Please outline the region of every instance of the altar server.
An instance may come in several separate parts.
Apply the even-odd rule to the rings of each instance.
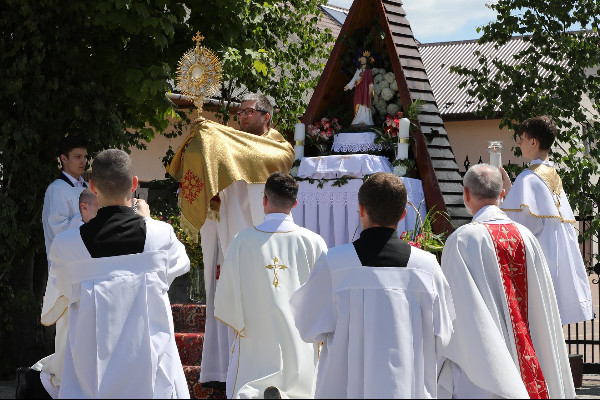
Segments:
[[[578,243],[578,235],[573,225],[576,221],[563,188],[561,179],[556,170],[553,162],[549,160],[549,151],[556,138],[556,126],[552,120],[547,117],[533,117],[522,123],[519,130],[518,144],[525,158],[533,160],[528,168],[521,173],[512,186],[508,176],[504,170],[506,197],[501,207],[511,219],[525,226],[532,231],[538,240],[545,255],[552,279],[560,313],[562,325],[594,319],[590,285]]]
[[[303,342],[295,326],[289,303],[290,296],[307,280],[311,269],[316,261],[326,249],[326,244],[320,236],[293,223],[291,210],[297,203],[298,183],[288,174],[277,172],[269,177],[265,185],[263,202],[265,217],[263,224],[241,231],[232,242],[225,258],[217,288],[215,300],[215,317],[233,328],[236,333],[236,338],[229,362],[227,378],[227,394],[229,398],[262,398],[267,387],[286,398],[312,398],[314,394],[314,379],[318,356],[318,345]]]
[[[61,143],[59,151],[59,158],[62,166],[62,170],[58,178],[49,185],[45,193],[42,211],[42,223],[44,234],[47,257],[49,257],[50,246],[56,235],[68,229],[79,227],[82,220],[79,207],[79,197],[87,186],[82,176],[85,170],[87,159],[87,144],[84,139],[76,137],[66,137]],[[30,368],[23,367],[17,370],[17,398],[28,398],[32,396],[43,398],[47,393],[41,391],[37,381],[41,381],[44,389],[52,399],[57,397],[61,380],[66,335],[68,326],[68,318],[63,312],[66,305],[61,303],[60,295],[50,283],[49,277],[42,308],[41,323],[46,326],[55,325],[55,352],[42,359]]]
[[[138,184],[129,156],[121,150],[112,149],[101,152],[93,161],[90,188],[97,195],[100,208],[96,217],[79,228],[66,231],[55,238],[50,249],[50,274],[56,288],[68,305],[69,325],[59,397],[64,398],[189,398],[188,388],[176,345],[171,311],[167,291],[174,279],[189,270],[189,259],[170,225],[137,215],[132,194]]]
[[[72,137],[67,137],[61,144],[59,157],[62,165],[62,171],[58,178],[49,185],[45,193],[42,211],[42,220],[47,256],[54,237],[67,229],[80,226],[81,216],[79,209],[79,194],[88,186],[82,176],[85,170],[87,159],[86,141],[80,138]]]
[[[498,206],[502,192],[502,177],[498,169],[486,163],[470,167],[464,178],[464,200],[468,211],[474,216],[473,222],[458,229],[447,239],[442,256],[442,268],[452,291],[456,316],[452,338],[440,353],[446,358],[439,377],[440,395],[457,398],[574,398],[575,394],[560,318],[549,272],[541,249],[534,235],[526,228],[510,220]]]
[[[315,398],[435,398],[437,394],[437,375],[436,360],[442,347],[447,344],[452,333],[453,305],[449,288],[434,255],[410,246],[399,238],[395,228],[404,216],[407,199],[406,189],[398,177],[390,173],[375,173],[361,186],[358,195],[360,217],[363,230],[358,241],[330,249],[328,253],[320,258],[311,272],[308,282],[293,295],[290,302],[296,325],[303,340],[312,343],[323,343],[319,362]]]

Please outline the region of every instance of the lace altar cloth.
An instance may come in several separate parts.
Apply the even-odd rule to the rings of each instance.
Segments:
[[[337,155],[317,157],[304,157],[301,161],[297,176],[300,178],[325,179],[335,179],[346,175],[355,178],[361,178],[365,175],[372,174],[376,172],[392,172],[392,167],[387,157],[381,156],[362,154],[349,154],[345,155]]]
[[[312,184],[307,181],[299,181],[298,205],[291,210],[295,223],[317,233],[323,237],[329,247],[345,244],[357,239],[361,231],[358,207],[358,191],[363,182],[362,179],[350,179],[347,184],[340,187],[332,186],[333,181],[325,182],[323,188],[319,188],[316,182]],[[408,201],[418,209],[423,219],[426,214],[426,208],[424,200],[424,194],[421,180],[404,177],[400,178],[405,185],[408,193]],[[418,219],[416,211],[411,205],[407,205],[407,216],[398,224],[398,233],[409,230],[413,230]]]
[[[332,148],[332,152],[349,153],[357,153],[369,151],[381,151],[385,148],[382,143],[375,144],[374,141],[377,135],[373,132],[342,132],[334,136],[334,140]]]

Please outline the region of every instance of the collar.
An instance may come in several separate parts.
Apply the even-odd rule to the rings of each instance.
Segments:
[[[530,165],[534,165],[541,164],[546,165],[544,166],[554,167],[554,162],[552,161],[543,161],[539,159],[538,159],[531,161]]]
[[[492,223],[495,221],[501,221],[502,223],[511,221],[505,213],[505,212],[501,210],[498,206],[494,205],[486,205],[476,213],[473,218],[473,222],[486,223]]]
[[[74,187],[83,186],[84,182],[85,182],[83,178],[84,177],[79,176],[78,180],[74,178],[69,174],[64,171],[62,171],[62,174],[65,176],[70,180]]]
[[[255,227],[256,230],[263,232],[271,233],[280,232],[278,233],[287,232],[295,231],[298,227],[294,222],[293,218],[291,214],[277,213],[266,214],[263,223]]]
[[[383,240],[388,239],[391,237],[398,237],[397,231],[395,229],[386,227],[372,227],[364,230],[360,233],[360,239],[367,240]]]
[[[97,217],[103,218],[111,215],[118,214],[129,215],[133,216],[137,215],[133,210],[133,208],[128,206],[105,206],[98,209],[97,213]]]

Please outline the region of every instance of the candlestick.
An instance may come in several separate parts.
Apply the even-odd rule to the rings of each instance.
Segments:
[[[502,141],[488,141],[488,151],[490,155],[490,165],[500,168],[502,165],[502,160],[501,155],[503,148]]]

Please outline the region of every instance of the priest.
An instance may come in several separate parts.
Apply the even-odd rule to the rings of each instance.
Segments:
[[[402,181],[392,173],[375,173],[361,187],[358,194],[360,219],[363,230],[358,241],[331,249],[317,261],[306,284],[293,295],[290,302],[296,325],[302,338],[309,343],[323,343],[318,369],[315,398],[437,398],[437,374],[436,361],[443,346],[447,345],[452,333],[453,303],[447,282],[434,255],[413,247],[399,238],[395,228],[406,213],[407,193]]]
[[[487,163],[470,167],[464,178],[464,201],[468,211],[474,216],[473,222],[458,229],[447,239],[442,256],[442,268],[452,291],[456,316],[452,338],[441,350],[443,365],[439,376],[440,396],[459,398],[574,398],[575,392],[556,299],[545,258],[537,240],[528,229],[510,220],[498,206],[503,193],[501,172]]]
[[[288,174],[277,172],[270,176],[265,185],[263,201],[265,220],[261,225],[241,231],[230,245],[222,267],[215,298],[215,317],[235,330],[236,340],[230,357],[227,378],[227,394],[229,398],[262,398],[266,389],[279,392],[279,396],[286,398],[312,398],[314,394],[314,378],[318,357],[318,344],[303,342],[296,328],[289,304],[290,296],[307,281],[311,269],[316,261],[326,250],[326,244],[320,236],[295,224],[290,211],[297,203],[298,183]]]
[[[552,120],[547,117],[533,117],[522,123],[519,129],[519,138],[517,143],[525,158],[532,160],[531,165],[519,175],[513,185],[503,169],[506,195],[501,207],[511,219],[527,227],[536,236],[545,255],[556,295],[562,324],[570,324],[593,319],[592,298],[590,286],[578,241],[578,235],[573,225],[576,221],[563,188],[561,179],[556,170],[554,164],[549,158],[549,151],[556,138],[556,127]]]
[[[167,172],[180,181],[179,200],[182,212],[182,227],[191,238],[200,237],[204,260],[204,278],[206,293],[206,322],[200,379],[204,387],[225,388],[230,351],[235,335],[226,325],[213,318],[214,296],[222,262],[230,243],[237,233],[263,221],[262,194],[265,182],[271,173],[278,171],[289,172],[294,159],[293,147],[272,126],[273,107],[267,98],[260,94],[251,94],[244,98],[237,113],[242,132],[208,120],[197,121],[192,129],[192,133],[178,150]]]
[[[149,208],[144,219],[136,213],[136,200],[131,197],[138,184],[129,156],[121,150],[112,149],[103,151],[94,158],[90,189],[97,195],[99,207],[96,217],[79,228],[66,231],[55,238],[50,249],[50,277],[63,302],[68,306],[69,321],[59,398],[190,398],[176,344],[171,311],[167,291],[174,279],[189,270],[189,258],[170,225],[149,218]]]

